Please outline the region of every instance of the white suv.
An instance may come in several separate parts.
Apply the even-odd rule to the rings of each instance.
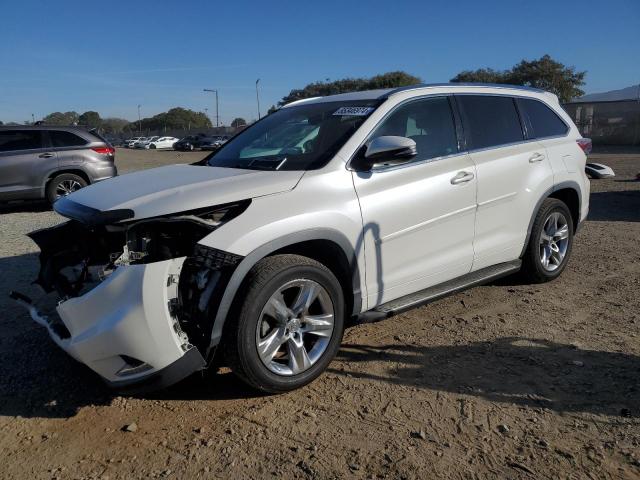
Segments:
[[[176,165],[133,173],[92,185],[54,203],[55,210],[72,221],[29,235],[41,247],[39,285],[61,296],[55,313],[46,316],[36,310],[23,295],[13,294],[50,333],[57,344],[120,390],[161,388],[209,366],[218,355],[248,384],[263,391],[280,392],[300,387],[320,375],[339,349],[345,322],[350,317],[362,320],[378,320],[454,292],[521,270],[532,283],[558,278],[568,262],[574,234],[588,213],[589,183],[583,171],[590,141],[582,137],[553,94],[519,87],[446,84],[361,92],[303,100],[289,104],[246,129],[198,165]]]

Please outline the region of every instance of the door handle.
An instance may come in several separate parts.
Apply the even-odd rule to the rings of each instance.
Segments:
[[[469,182],[470,181],[474,178],[474,174],[469,172],[463,171],[459,171],[450,181],[451,185],[456,185]]]
[[[44,153],[39,155],[39,158],[51,158],[55,156],[55,154],[51,153]]]
[[[538,162],[543,160],[545,159],[545,155],[538,152],[536,152],[529,158],[529,162],[532,163]]]

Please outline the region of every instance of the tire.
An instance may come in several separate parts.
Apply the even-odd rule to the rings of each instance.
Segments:
[[[242,296],[232,322],[226,326],[223,336],[223,347],[227,364],[237,376],[254,389],[269,393],[278,393],[297,389],[311,382],[323,372],[339,350],[344,328],[345,305],[341,285],[330,270],[315,260],[297,255],[277,255],[263,259],[257,263],[248,274],[241,292]],[[296,300],[312,297],[311,303],[298,301],[298,306],[308,304],[296,317]],[[333,325],[329,327],[331,312]],[[316,294],[305,296],[303,292]],[[300,348],[307,353],[302,354]]]
[[[49,203],[52,204],[59,198],[87,186],[87,181],[83,178],[75,174],[68,173],[64,173],[53,178],[46,186],[46,198]]]
[[[155,149],[158,148],[154,145],[149,145],[149,149]]]
[[[528,244],[523,257],[523,264],[521,273],[525,280],[531,283],[544,283],[555,279],[562,273],[566,266],[571,253],[573,243],[574,227],[571,214],[566,204],[556,198],[547,198],[542,204],[534,220]],[[556,218],[556,227],[553,226],[553,218]]]

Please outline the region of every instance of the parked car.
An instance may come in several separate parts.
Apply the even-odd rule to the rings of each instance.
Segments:
[[[200,142],[200,149],[203,150],[214,151],[218,149],[228,141],[229,136],[214,136],[212,137],[204,137]]]
[[[135,148],[135,147],[138,143],[143,142],[147,140],[147,137],[135,137],[131,139],[130,139],[127,144],[127,148]]]
[[[0,126],[0,202],[15,200],[45,199],[52,203],[60,197],[64,196],[88,185],[118,175],[115,163],[115,148],[95,132],[78,127],[26,126]]]
[[[161,137],[156,140],[151,141],[145,145],[145,149],[172,149],[174,144],[180,139],[173,137]]]
[[[139,149],[146,149],[151,142],[157,141],[160,137],[158,136],[151,136],[153,137],[148,137],[143,140],[139,140],[139,141],[134,143],[132,147]]]
[[[207,137],[202,134],[197,135],[192,135],[185,137],[174,144],[173,147],[175,150],[182,151],[192,151],[197,149],[201,147],[201,141]]]
[[[25,299],[16,294],[60,346],[119,390],[160,388],[223,360],[247,384],[262,391],[281,392],[304,386],[325,370],[340,347],[346,319],[379,320],[453,293],[517,271],[532,283],[554,281],[566,268],[576,232],[588,214],[590,184],[583,171],[590,142],[582,137],[553,94],[521,87],[442,84],[344,94],[292,102],[247,128],[198,166],[176,165],[137,172],[86,188],[54,203],[55,212],[74,221],[29,234],[41,248],[39,283],[46,291],[57,290],[62,299],[56,308],[60,318],[43,318]]]

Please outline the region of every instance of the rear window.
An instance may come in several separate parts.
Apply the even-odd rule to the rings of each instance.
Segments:
[[[51,141],[52,146],[60,148],[65,147],[69,147],[82,146],[87,144],[88,142],[84,139],[70,132],[64,131],[50,131],[49,133]]]
[[[0,152],[26,150],[43,148],[42,136],[42,132],[37,130],[11,130],[7,131],[0,131]]]
[[[518,99],[519,105],[528,123],[531,138],[542,138],[556,136],[562,136],[566,134],[568,130],[567,126],[552,109],[540,101],[532,99]]]
[[[461,110],[469,149],[477,149],[494,147],[523,141],[524,137],[518,113],[513,98],[504,96],[474,95],[460,95],[456,97]]]

